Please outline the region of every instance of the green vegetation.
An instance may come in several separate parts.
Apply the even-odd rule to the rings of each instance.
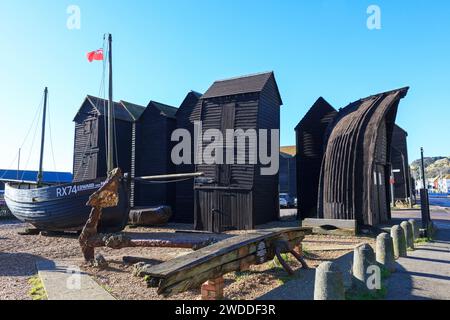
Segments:
[[[424,238],[419,238],[415,240],[415,243],[418,244],[422,244],[431,242],[431,239],[428,237]]]
[[[377,290],[367,291],[360,291],[355,288],[346,291],[345,295],[347,300],[384,300],[387,294],[386,279],[391,276],[391,272],[384,267],[380,265],[381,275],[381,289]]]
[[[424,160],[425,169],[427,176],[431,178],[436,177],[442,174],[450,174],[450,157],[425,157]],[[421,161],[416,159],[411,165],[411,172],[414,179],[420,179],[421,175]]]
[[[387,293],[387,288],[383,285],[381,289],[379,290],[370,291],[362,292],[358,292],[355,290],[350,290],[346,292],[346,300],[382,300],[386,297]]]
[[[279,262],[277,257],[274,257],[272,264],[273,268],[283,268],[280,262]],[[285,262],[289,263],[291,260],[291,259],[290,255],[286,253],[282,253],[281,256]]]
[[[31,286],[31,290],[30,288],[29,294],[33,300],[47,300],[48,298],[44,287],[42,282],[38,275],[35,276],[28,279],[28,282]]]

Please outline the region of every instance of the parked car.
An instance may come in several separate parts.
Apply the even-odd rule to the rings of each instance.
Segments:
[[[280,193],[280,207],[287,208],[294,208],[296,206],[294,197],[293,197],[286,193]],[[281,205],[281,199],[284,199],[286,201],[286,205],[284,206]]]
[[[286,199],[280,196],[279,198],[279,202],[280,208],[288,208],[288,203]]]

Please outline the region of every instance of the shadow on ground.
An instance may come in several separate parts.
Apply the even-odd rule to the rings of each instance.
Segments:
[[[33,276],[37,271],[35,265],[37,261],[50,262],[50,260],[43,258],[43,257],[26,253],[0,253],[0,277],[10,277]]]

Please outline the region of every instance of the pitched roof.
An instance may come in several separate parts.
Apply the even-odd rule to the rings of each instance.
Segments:
[[[26,171],[20,170],[19,172],[16,170],[0,170],[0,181],[17,181],[34,182],[37,180],[37,176],[38,172],[36,171]],[[68,172],[49,172],[45,171],[43,174],[43,183],[64,183],[72,181],[72,174]]]
[[[337,112],[323,97],[319,97],[305,115],[295,128],[295,130],[299,129],[301,125],[311,117],[314,117],[314,114],[319,113],[324,115],[327,114],[327,116],[325,120],[328,121],[332,119],[337,113]]]
[[[149,107],[152,106],[160,111],[161,115],[165,116],[169,118],[175,118],[176,113],[178,109],[175,107],[164,104],[154,101],[150,101],[149,106],[148,104]]]
[[[244,76],[216,81],[213,84],[202,97],[203,99],[212,98],[226,96],[249,93],[254,93],[261,92],[271,78],[276,82],[274,78],[274,72],[264,72],[266,73],[261,73]],[[276,89],[280,104],[283,104],[277,87]]]
[[[131,103],[121,100],[120,102],[127,110],[131,115],[135,122],[140,117],[145,110],[145,107]]]
[[[131,122],[135,122],[145,109],[145,107],[124,101],[119,102],[114,102],[114,110],[115,118],[121,120]],[[105,115],[108,105],[108,101],[104,99],[89,95],[85,99],[77,114],[74,119],[75,120],[78,115],[82,110],[86,102],[91,103],[92,107],[96,109],[99,115]]]
[[[196,91],[192,90],[188,93],[190,94],[194,94],[193,95],[198,98],[202,97],[203,94],[200,93]]]

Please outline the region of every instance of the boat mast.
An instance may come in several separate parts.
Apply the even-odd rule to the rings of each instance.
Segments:
[[[45,87],[44,94],[43,118],[42,121],[41,142],[40,156],[39,169],[37,177],[37,185],[39,188],[42,184],[43,180],[43,160],[44,152],[45,136],[46,116],[47,103],[48,89],[49,88]]]
[[[109,90],[108,113],[108,120],[107,124],[108,128],[108,132],[107,137],[108,135],[107,148],[108,146],[107,155],[107,170],[109,174],[114,168],[114,153],[113,130],[113,106],[114,108],[113,101],[113,95],[112,72],[112,36],[113,35],[109,34],[108,39],[108,50],[109,72]]]

